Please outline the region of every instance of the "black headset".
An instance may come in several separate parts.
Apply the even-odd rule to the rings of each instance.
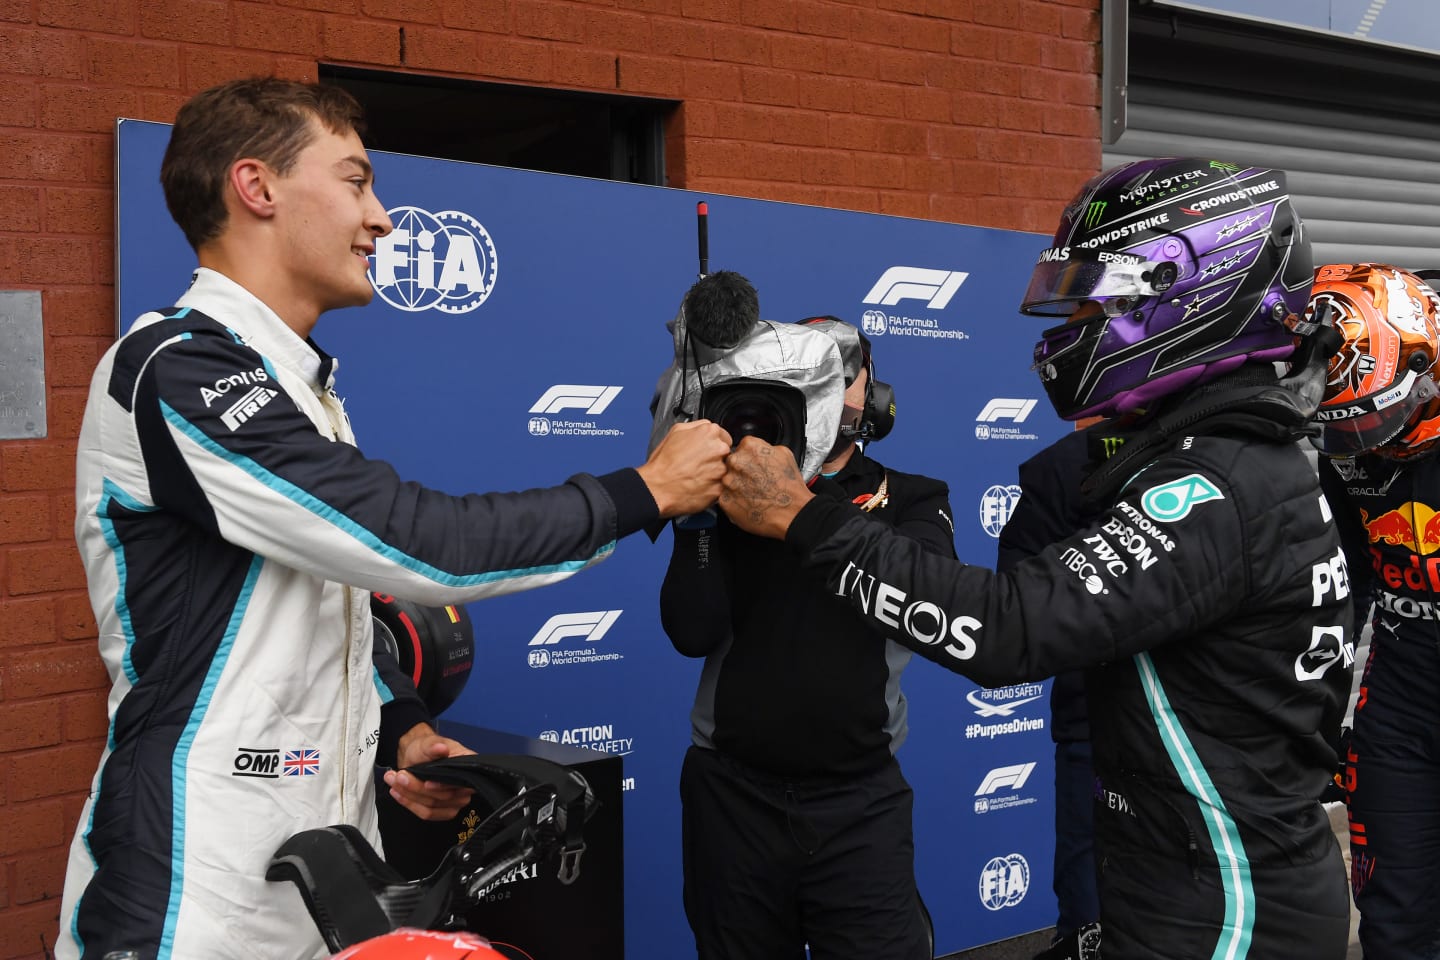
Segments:
[[[827,331],[836,341],[841,351],[843,361],[858,348],[862,367],[868,376],[863,410],[859,425],[854,431],[854,439],[861,441],[877,441],[888,435],[893,428],[895,420],[895,397],[893,387],[876,379],[870,341],[859,328],[833,315],[818,315],[797,321],[801,324],[825,324],[831,328]],[[856,339],[853,347],[847,346],[846,341],[851,331]],[[846,385],[854,381],[852,376]]]

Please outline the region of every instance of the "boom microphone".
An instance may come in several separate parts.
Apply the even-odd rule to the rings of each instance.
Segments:
[[[727,350],[739,344],[759,320],[758,293],[745,277],[733,271],[718,271],[703,277],[693,285],[685,295],[683,306],[687,329],[690,334],[712,348]]]

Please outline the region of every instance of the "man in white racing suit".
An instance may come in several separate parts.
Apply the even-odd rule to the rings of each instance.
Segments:
[[[381,764],[392,796],[422,818],[449,818],[467,802],[468,792],[417,780],[399,768],[469,750],[435,732],[422,702],[388,655],[374,651],[368,592],[378,590],[430,604],[458,603],[555,582],[610,555],[618,539],[661,517],[697,512],[715,500],[729,442],[722,429],[703,421],[677,426],[643,466],[527,492],[453,497],[402,481],[389,465],[362,456],[332,382],[336,363],[308,338],[322,312],[369,301],[368,258],[392,225],[374,191],[356,102],[336,89],[270,79],[232,82],[198,94],[180,110],[162,168],[167,203],[198,255],[200,268],[176,307],[146,314],[106,354],[93,377],[77,458],[76,532],[97,623],[100,651],[111,677],[109,736],[71,847],[56,956],[98,958],[113,950],[134,950],[141,958],[310,958],[325,952],[294,885],[266,883],[266,866],[276,847],[297,831],[341,823],[355,825],[378,850],[374,768]]]

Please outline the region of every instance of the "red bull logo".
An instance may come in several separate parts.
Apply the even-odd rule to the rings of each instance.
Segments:
[[[1371,520],[1365,510],[1360,510],[1360,517],[1370,543],[1404,547],[1413,553],[1424,556],[1440,550],[1440,514],[1426,504],[1410,501],[1383,513]]]

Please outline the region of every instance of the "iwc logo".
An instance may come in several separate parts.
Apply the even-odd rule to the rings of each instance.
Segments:
[[[377,239],[370,277],[377,294],[389,305],[409,313],[434,309],[451,315],[474,311],[492,294],[498,275],[497,253],[492,238],[480,222],[462,211],[448,210],[432,213],[416,206],[398,206],[387,211],[395,227],[389,235]]]

